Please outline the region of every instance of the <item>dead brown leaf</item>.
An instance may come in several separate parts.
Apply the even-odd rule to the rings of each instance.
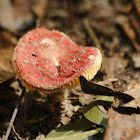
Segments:
[[[33,9],[37,16],[38,16],[39,20],[42,20],[46,13],[48,4],[48,0],[39,0],[41,1],[35,0],[34,3]]]
[[[140,83],[135,82],[137,81],[132,80],[128,86],[127,85],[127,90],[130,90],[135,89],[139,87],[140,87]]]
[[[115,110],[119,111],[118,112],[130,114],[140,114],[140,93],[139,95],[140,91],[140,85],[138,86],[134,89],[126,91],[125,93],[132,96],[133,98],[134,96],[134,99],[127,103],[123,104],[124,105],[117,107],[119,108],[115,108]]]
[[[10,30],[11,31],[15,31],[16,28],[14,23],[16,22],[14,21],[15,19],[12,5],[10,0],[1,0],[0,3],[0,26],[1,26],[5,28]]]
[[[116,54],[117,55],[115,55],[111,57],[104,57],[103,60],[102,68],[101,69],[105,71],[107,75],[107,77],[111,78],[109,77],[115,77],[116,73],[121,70],[124,70],[128,63],[128,60],[123,58],[123,57],[120,56]]]
[[[0,71],[0,85],[3,81],[4,82],[10,79],[15,76],[15,74],[11,72],[4,71]]]
[[[138,107],[140,108],[140,97],[138,98],[133,100],[121,106],[127,107],[139,108]]]
[[[124,101],[124,103],[128,102],[134,99],[133,97],[120,91],[115,90],[105,86],[100,85],[90,81],[87,81],[84,77],[80,76],[80,82],[82,91],[88,94],[100,95],[109,96],[113,96],[119,99]]]
[[[126,91],[125,93],[135,98],[129,102],[122,105],[122,107],[126,107],[135,108],[135,109],[140,108],[140,85],[137,84],[136,88]],[[135,111],[138,112],[140,111]]]
[[[134,1],[134,5],[139,16],[140,16],[140,1],[136,0]]]
[[[79,97],[79,101],[82,105],[83,106],[88,104],[94,100],[95,96],[90,95],[86,94],[83,95]]]
[[[14,76],[14,72],[12,63],[14,48],[15,44],[16,46],[17,40],[14,36],[7,32],[1,32],[0,35],[0,83],[1,83],[13,77]]]
[[[130,95],[135,98],[140,98],[140,86],[137,87],[137,88],[130,90],[126,91],[125,93]]]
[[[36,17],[35,14],[32,9],[33,9],[33,5],[34,1],[32,0],[22,0],[18,1],[14,0],[13,1],[9,0],[1,0],[0,3],[0,26],[14,33],[18,33],[17,31],[25,30],[30,27],[33,26],[34,26]],[[42,8],[38,10],[41,14],[43,14],[42,10],[44,9]],[[43,3],[39,1],[38,5],[40,6],[41,3]],[[45,6],[46,2],[45,4],[42,6]],[[45,0],[44,0],[45,2],[47,1]]]
[[[80,105],[81,103],[83,106],[88,104],[93,101],[96,97],[97,96],[86,94],[83,92],[82,91],[80,86],[75,86],[77,87],[73,88],[71,92],[73,93],[71,94],[75,94],[73,95],[77,97],[74,99],[78,99],[79,98]]]
[[[6,71],[13,72],[12,64],[13,52],[14,49],[12,48],[1,48],[0,51],[0,71],[3,71],[1,70]]]
[[[18,0],[13,0],[13,7],[15,19],[15,24],[14,22],[17,31],[22,31],[34,26],[35,22],[35,18],[36,20],[34,13],[32,11],[33,4],[33,0],[24,0],[16,1]]]
[[[123,30],[129,39],[130,40],[137,51],[140,51],[140,43],[139,39],[140,35],[140,23],[139,25],[140,11],[139,7],[140,5],[140,1],[134,1],[134,3],[132,7],[130,8],[127,14],[128,14],[128,20],[126,21],[123,22],[125,23],[120,23],[121,26]]]
[[[134,67],[136,68],[140,68],[140,53],[133,53],[131,54],[132,60],[134,63]]]
[[[103,85],[107,86],[111,88],[113,88],[113,87],[112,83],[118,81],[118,79],[116,78],[109,78],[103,81],[99,81],[98,83],[99,85]]]
[[[108,115],[108,123],[104,138],[104,140],[131,140],[138,139],[136,140],[140,139],[140,115],[138,114],[127,115],[121,114],[115,111],[111,108],[110,110],[109,108]]]

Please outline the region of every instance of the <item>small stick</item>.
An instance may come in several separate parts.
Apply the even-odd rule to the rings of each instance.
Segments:
[[[16,131],[14,127],[14,125],[12,125],[12,128],[14,132],[15,133],[17,138],[20,140],[22,140],[22,139]]]
[[[25,88],[23,88],[23,90],[20,96],[17,104],[15,108],[11,119],[8,127],[6,133],[4,140],[8,140],[9,135],[11,131],[12,126],[17,114],[19,107],[20,104],[23,96],[24,96],[25,90]]]

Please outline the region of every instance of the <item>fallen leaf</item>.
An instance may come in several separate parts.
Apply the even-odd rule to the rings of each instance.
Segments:
[[[125,114],[131,114],[129,115],[134,114],[140,114],[140,93],[139,95],[140,91],[140,87],[137,87],[137,88],[130,90],[129,90],[124,93],[128,93],[127,94],[132,96],[133,98],[134,96],[134,99],[124,104],[123,105],[113,109],[120,113]]]
[[[139,95],[140,91],[140,86],[139,86],[136,88],[131,90],[125,91],[125,93],[133,97],[134,98],[140,98],[140,93]]]
[[[15,31],[15,26],[14,21],[15,19],[13,9],[12,4],[10,0],[1,0],[0,3],[0,25],[5,28],[11,31]]]
[[[14,77],[16,75],[14,73],[6,71],[0,71],[0,85],[3,81],[4,82]]]
[[[93,101],[94,97],[95,98],[94,94],[92,97],[92,95],[84,94],[80,96],[79,97],[79,101],[82,105],[83,106],[88,104]]]
[[[47,137],[43,139],[40,140],[75,140],[73,139],[80,140],[87,139],[88,137],[94,135],[98,133],[103,129],[100,128],[98,128],[94,130],[90,130],[85,132],[76,132],[72,134],[71,133],[70,131],[69,134],[65,134],[61,136],[57,136],[56,138],[56,136],[52,137],[47,138],[49,137]]]
[[[15,74],[14,73],[12,62],[13,57],[14,47],[16,45],[17,41],[16,37],[8,32],[4,31],[0,32],[0,83],[5,82],[7,80],[12,79],[10,78],[14,77]]]
[[[140,139],[140,115],[138,114],[127,115],[121,114],[115,111],[111,108],[110,110],[109,108],[108,115],[108,123],[104,138],[104,140],[133,140],[135,139],[136,140]]]
[[[131,53],[132,60],[134,63],[135,68],[140,68],[140,53],[133,53],[132,55]]]
[[[132,2],[134,3],[132,7],[129,10],[127,14],[128,14],[128,20],[123,22],[119,23],[122,28],[124,32],[131,42],[136,50],[139,51],[140,51],[140,44],[139,40],[140,34],[140,27],[139,20],[138,20],[140,17],[140,12],[139,8],[140,4],[140,1],[136,1]]]
[[[118,81],[118,79],[116,78],[109,78],[103,81],[100,81],[96,84],[103,85],[113,88],[111,87],[113,87],[112,83]]]
[[[116,73],[121,70],[124,70],[128,63],[128,60],[123,58],[124,57],[122,57],[118,55],[114,55],[111,57],[104,57],[103,62],[102,68],[106,73],[108,78],[109,77],[115,77]]]
[[[85,107],[83,109],[83,113],[86,118],[90,121],[96,124],[106,126],[107,122],[107,118],[108,118],[107,116],[107,112],[101,104],[103,104],[107,106],[108,104],[112,104],[113,100],[114,102],[114,97],[102,96],[100,96],[91,103]]]
[[[140,109],[140,98],[136,98],[138,99],[135,99],[121,106],[129,107],[138,108],[139,107]]]
[[[136,83],[138,82],[132,80],[128,86],[127,87],[128,90],[136,89],[136,88],[140,87],[140,83]]]
[[[84,77],[80,76],[80,80],[82,91],[88,94],[100,95],[109,96],[113,96],[119,99],[125,101],[123,102],[127,102],[130,101],[134,99],[133,97],[120,91],[119,91],[109,88],[108,87],[97,84],[93,83],[95,82],[87,81]]]
[[[12,78],[13,76],[14,78],[15,73],[14,75],[14,71],[12,66],[12,62],[11,59],[12,61],[13,48],[0,48],[0,83],[1,83]]]
[[[51,131],[46,137],[46,138],[40,140],[63,140],[61,139],[66,140],[81,140],[88,137],[89,136],[94,135],[98,133],[103,131],[103,129],[102,128],[92,129],[91,131],[91,128],[93,128],[93,123],[92,123],[89,121],[83,118],[84,119],[82,119],[71,124],[65,125],[60,127],[56,129]],[[89,131],[85,131],[88,129],[90,129]]]
[[[140,86],[137,87],[137,88],[130,90],[126,91],[125,93],[129,94],[130,95],[135,98],[135,99],[121,106],[125,107],[128,107],[137,108],[135,109],[140,108],[140,93],[139,95],[140,91]],[[139,113],[140,111],[139,110],[135,112]]]
[[[39,20],[42,20],[46,13],[48,4],[48,0],[39,0],[41,1],[35,0],[34,3],[33,10],[36,14],[38,16]]]
[[[33,14],[32,5],[35,2],[32,0],[21,0],[19,1],[15,0],[13,1],[13,5],[15,20],[15,24],[14,22],[17,31],[24,31],[24,32],[29,30],[31,28],[35,27],[36,23],[36,16],[34,12]]]
[[[0,49],[0,72],[2,70],[6,71],[13,72],[12,61],[13,52],[13,48],[7,48],[5,49]]]
[[[140,16],[140,1],[136,1],[138,0],[134,1],[134,5],[139,16]]]

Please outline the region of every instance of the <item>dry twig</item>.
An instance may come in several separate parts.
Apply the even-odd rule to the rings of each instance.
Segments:
[[[25,90],[25,88],[23,88],[23,90],[20,96],[17,104],[15,108],[11,119],[8,127],[7,130],[5,137],[5,139],[3,140],[8,140],[9,135],[11,131],[11,129],[12,127],[17,114],[19,107],[20,104],[23,96],[24,96]]]

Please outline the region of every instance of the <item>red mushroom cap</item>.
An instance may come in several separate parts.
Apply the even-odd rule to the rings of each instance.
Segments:
[[[65,35],[62,33],[55,31],[50,31],[46,29],[40,28],[39,28],[29,32],[21,38],[18,44],[15,49],[14,57],[14,61],[15,69],[19,78],[22,82],[23,85],[27,86],[31,89],[40,91],[54,91],[65,87],[66,86],[75,85],[79,83],[79,79],[80,75],[82,75],[88,80],[92,79],[99,69],[101,64],[102,59],[100,51],[96,48],[92,47],[79,47],[71,40]]]

